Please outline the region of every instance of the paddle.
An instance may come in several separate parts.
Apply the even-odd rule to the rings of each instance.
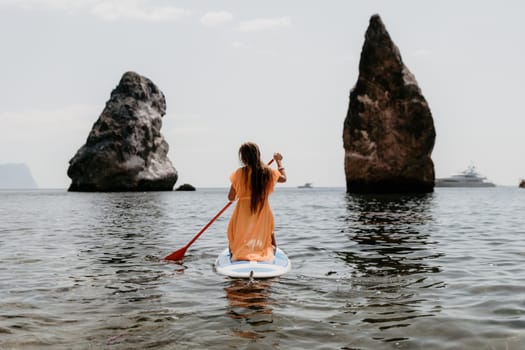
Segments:
[[[178,250],[173,252],[165,257],[164,260],[175,261],[182,261],[184,257],[186,251],[208,228],[218,217],[231,206],[234,201],[229,201],[199,232],[199,233],[190,240],[185,246]],[[268,165],[272,164],[274,159],[271,159],[268,163]]]

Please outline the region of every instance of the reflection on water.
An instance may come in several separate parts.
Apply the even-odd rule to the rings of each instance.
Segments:
[[[351,311],[363,313],[362,322],[376,325],[380,331],[392,328],[401,328],[410,326],[416,318],[434,316],[441,308],[436,305],[429,310],[421,306],[424,301],[420,295],[420,290],[431,287],[444,287],[443,283],[435,278],[429,279],[429,274],[436,274],[440,272],[440,267],[431,261],[444,255],[435,251],[433,246],[437,243],[432,239],[432,194],[403,196],[389,195],[347,195],[347,214],[345,231],[352,243],[348,249],[338,252],[338,256],[352,268],[352,283],[354,288],[359,291],[360,298],[351,301],[348,306]],[[390,338],[378,335],[377,339],[397,342],[409,339],[403,336]]]
[[[170,215],[166,208],[166,194],[153,192],[151,193],[125,193],[79,194],[89,207],[89,213],[84,215],[89,224],[83,232],[76,232],[81,239],[75,240],[79,250],[79,265],[83,267],[72,275],[79,290],[70,297],[69,303],[88,306],[90,308],[99,307],[93,314],[116,315],[111,317],[102,316],[103,321],[85,325],[85,333],[97,333],[103,336],[96,340],[97,345],[129,347],[143,337],[144,330],[153,330],[160,336],[169,331],[169,323],[175,313],[167,308],[151,308],[162,301],[163,292],[159,289],[170,272],[163,268],[163,262],[152,258],[157,237],[169,226]],[[167,341],[162,337],[151,338],[143,345],[154,347]]]
[[[128,193],[120,194],[111,193],[90,198],[91,202],[90,224],[89,231],[85,234],[86,241],[79,242],[83,253],[90,258],[95,258],[102,263],[112,265],[125,264],[144,255],[144,249],[150,245],[161,230],[167,228],[163,224],[169,222],[169,216],[166,210],[162,194],[153,192],[145,194]],[[90,244],[86,244],[88,240]]]
[[[272,305],[274,302],[271,297],[271,288],[272,280],[256,280],[252,281],[239,279],[229,281],[229,285],[224,288],[228,302],[227,315],[233,319],[238,320],[238,324],[232,329],[232,333],[242,338],[255,339],[264,338],[266,334],[273,331],[271,325],[273,322],[273,314]]]
[[[363,276],[372,275],[406,275],[429,272],[439,272],[439,266],[431,266],[429,260],[441,256],[428,250],[426,246],[436,244],[432,240],[429,223],[432,219],[430,209],[432,194],[416,196],[348,196],[347,207],[349,214],[348,221],[350,225],[347,230],[351,240],[357,243],[356,249],[340,253],[341,257]]]
[[[79,259],[86,265],[81,276],[76,276],[77,282],[83,281],[83,284],[102,287],[107,290],[113,295],[123,297],[125,301],[150,300],[159,298],[160,294],[156,289],[159,280],[166,275],[164,271],[148,268],[142,263],[148,244],[152,243],[159,229],[159,222],[167,221],[162,195],[154,192],[145,194],[129,193],[116,194],[112,193],[88,197],[91,206],[89,230],[84,233],[82,240],[78,241],[80,254]]]
[[[437,190],[434,194],[419,196],[347,196],[343,189],[281,190],[272,196],[279,241],[294,264],[292,271],[276,279],[256,281],[234,280],[215,274],[212,263],[226,244],[228,214],[218,219],[187,253],[182,266],[162,261],[162,257],[186,244],[224,203],[227,189],[215,189],[192,192],[91,194],[60,191],[0,192],[0,349],[313,349],[386,349],[524,349],[525,309],[523,301],[525,281],[522,267],[525,263],[525,243],[523,239],[525,192],[518,189],[495,188],[490,190],[466,189]]]

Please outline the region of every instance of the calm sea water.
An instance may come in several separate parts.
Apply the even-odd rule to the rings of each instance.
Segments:
[[[186,244],[226,203],[226,189],[204,189],[193,192],[146,193],[68,193],[64,191],[0,191],[0,349],[418,349],[525,349],[525,190],[507,187],[480,189],[438,189],[432,194],[417,196],[380,196],[346,195],[343,189],[278,189],[271,200],[276,220],[277,242],[292,260],[292,271],[281,277],[252,283],[222,277],[213,271],[213,261],[226,244],[226,228],[231,208],[188,250],[183,264],[165,263],[161,258]]]

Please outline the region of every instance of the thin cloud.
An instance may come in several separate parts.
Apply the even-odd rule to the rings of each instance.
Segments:
[[[102,109],[98,106],[78,104],[64,106],[56,109],[44,110],[29,109],[14,111],[8,111],[0,112],[0,117],[5,127],[5,131],[9,130],[10,135],[15,130],[23,133],[27,130],[38,130],[38,132],[54,130],[60,127],[64,127],[71,130],[82,128],[82,124],[92,124],[98,117]],[[86,136],[89,129],[86,129]]]
[[[246,49],[252,47],[242,42],[236,41],[235,41],[231,43],[231,46],[236,49]]]
[[[168,135],[200,135],[209,133],[211,130],[204,117],[198,114],[176,114],[176,121],[171,115],[168,119],[164,119],[162,133],[167,136]]]
[[[126,0],[128,1],[101,1],[93,6],[90,10],[92,14],[102,19],[109,21],[114,21],[122,19],[157,22],[158,21],[174,21],[186,16],[189,15],[189,11],[176,7],[168,5],[162,6],[157,6],[149,5],[147,1],[138,0],[134,1]]]
[[[219,11],[217,12],[208,12],[201,17],[200,22],[203,26],[211,27],[225,24],[233,20],[234,16],[230,12],[224,11]]]
[[[293,25],[290,17],[282,17],[280,18],[264,18],[242,21],[239,24],[238,30],[244,32],[250,32],[270,30],[280,29],[285,28],[289,28]]]
[[[430,50],[426,49],[419,49],[413,52],[413,56],[427,56],[431,54],[432,52]]]
[[[92,0],[80,0],[76,1],[68,0],[0,0],[0,5],[17,7],[26,10],[40,10],[44,9],[55,10],[70,10],[85,6],[89,3],[94,1]]]
[[[265,49],[261,49],[253,45],[237,41],[231,42],[231,46],[234,50],[238,50],[244,52],[249,52],[253,53],[257,55],[271,57],[282,57],[280,53],[276,51],[272,50]]]
[[[206,127],[177,127],[175,128],[171,128],[164,131],[162,132],[166,135],[175,135],[180,136],[182,135],[199,136],[199,137],[205,134],[209,134],[210,133],[210,129]]]
[[[156,5],[148,0],[128,0],[124,1],[110,0],[0,0],[0,5],[16,6],[25,10],[43,10],[62,11],[70,13],[86,13],[106,21],[131,20],[156,22],[167,21],[175,21],[191,14],[188,10],[170,5]]]

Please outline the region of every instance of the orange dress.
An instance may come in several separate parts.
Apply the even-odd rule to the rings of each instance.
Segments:
[[[228,235],[229,245],[232,255],[232,260],[242,260],[259,261],[272,260],[274,256],[271,238],[274,230],[274,218],[269,204],[268,197],[265,199],[264,204],[259,212],[254,214],[251,211],[251,191],[250,186],[246,186],[244,182],[242,168],[238,168],[229,178],[235,191],[238,200],[228,226]],[[272,193],[280,175],[279,170],[271,169],[271,177],[268,186],[268,195]]]

